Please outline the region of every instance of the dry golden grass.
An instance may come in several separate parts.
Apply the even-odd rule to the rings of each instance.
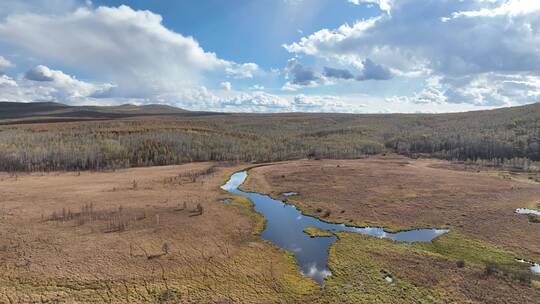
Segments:
[[[448,227],[469,237],[484,240],[530,258],[540,260],[540,225],[529,222],[527,217],[514,214],[515,208],[532,206],[540,201],[540,183],[522,182],[518,179],[511,180],[490,176],[483,173],[449,170],[436,165],[447,162],[432,160],[412,160],[400,157],[389,156],[355,160],[296,161],[266,167],[256,168],[252,173],[245,188],[271,194],[277,196],[282,192],[295,191],[301,195],[286,198],[306,212],[331,221],[363,225],[383,226],[392,230],[422,227]]]
[[[299,195],[285,198],[306,212],[329,221],[388,227],[394,230],[421,227],[449,227],[451,232],[431,242],[409,245],[347,233],[339,233],[340,239],[330,248],[329,265],[333,273],[321,298],[315,297],[313,301],[327,303],[538,303],[540,291],[537,286],[540,278],[531,274],[527,265],[518,263],[514,258],[524,256],[536,261],[540,260],[540,225],[528,222],[527,217],[514,214],[515,208],[527,206],[540,197],[540,184],[532,183],[527,179],[508,180],[480,172],[469,172],[446,169],[448,163],[432,160],[413,160],[391,156],[357,160],[296,161],[252,169],[245,189],[267,193],[285,199],[280,193],[291,191],[299,192]],[[390,274],[394,280],[391,284],[383,279]],[[492,273],[486,276],[487,267]]]
[[[0,290],[0,302],[32,302],[41,300],[67,302],[152,302],[170,300],[174,302],[204,302],[211,303],[216,301],[275,302],[285,293],[285,299],[294,298],[314,289],[316,285],[298,274],[290,257],[252,234],[259,218],[250,216],[245,204],[225,205],[221,201],[227,194],[219,190],[219,186],[229,175],[240,167],[205,163],[177,166],[141,168],[99,173],[72,173],[4,175],[0,177]]]
[[[538,225],[512,213],[514,208],[526,206],[538,196],[538,185],[493,177],[480,173],[443,169],[438,161],[427,160],[415,161],[402,158],[377,158],[345,161],[297,161],[253,168],[246,186],[258,192],[267,192],[277,196],[284,191],[298,191],[300,195],[286,198],[308,212],[332,221],[374,224],[398,229],[420,226],[449,226],[452,232],[433,243],[413,246],[344,233],[330,249],[329,264],[333,272],[324,290],[297,272],[293,257],[257,236],[264,224],[262,217],[254,213],[248,200],[220,191],[219,187],[232,173],[248,166],[219,163],[195,163],[177,166],[139,168],[105,172],[97,172],[0,175],[0,302],[15,303],[52,302],[81,303],[342,303],[430,303],[473,302],[515,303],[532,302],[539,296],[538,280],[523,284],[513,277],[527,267],[514,261],[514,254],[534,260],[538,258]],[[504,266],[499,275],[483,276],[485,263],[494,261]],[[391,285],[383,279],[390,274],[394,280]],[[233,198],[231,204],[222,204],[223,198]],[[458,268],[456,262],[462,258],[465,266]]]

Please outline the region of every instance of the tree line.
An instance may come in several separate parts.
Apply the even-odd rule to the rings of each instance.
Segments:
[[[155,118],[115,120],[94,122],[4,125],[0,127],[0,171],[13,171],[103,170],[141,166],[167,165],[203,161],[266,162],[308,158],[348,159],[389,152],[393,152],[414,157],[423,156],[454,160],[473,161],[484,160],[494,164],[509,164],[511,159],[521,169],[534,170],[540,160],[540,105],[536,105],[492,111],[437,115],[404,115],[293,114],[255,115],[250,114],[240,115],[176,118],[167,119]]]

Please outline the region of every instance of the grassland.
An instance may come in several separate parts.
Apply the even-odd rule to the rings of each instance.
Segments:
[[[330,248],[329,265],[333,275],[327,279],[326,286],[320,298],[313,301],[321,303],[537,303],[540,295],[540,290],[527,280],[531,277],[526,268],[515,261],[510,253],[501,250],[491,245],[468,240],[452,232],[435,240],[433,244],[420,244],[408,245],[384,239],[378,239],[367,236],[347,233],[338,233],[340,239]],[[503,263],[514,270],[496,269],[487,271],[483,258],[491,263]],[[454,259],[453,254],[464,258]]]
[[[514,214],[515,209],[537,203],[540,196],[540,184],[526,179],[509,179],[480,172],[451,170],[440,167],[447,162],[431,160],[413,160],[400,157],[388,156],[357,160],[296,161],[253,169],[245,189],[250,190],[255,189],[278,197],[280,193],[287,191],[299,192],[298,196],[287,197],[288,201],[298,206],[307,214],[323,218],[328,221],[365,226],[382,226],[391,231],[423,227],[449,227],[469,237],[486,241],[540,261],[540,240],[535,236],[540,234],[540,225],[529,222],[527,217]]]
[[[312,237],[329,237],[334,236],[334,233],[330,231],[324,230],[314,227],[306,227],[304,230],[304,232]]]
[[[528,221],[527,217],[514,214],[515,208],[536,205],[540,196],[540,184],[523,177],[506,178],[507,174],[496,175],[491,172],[463,171],[446,162],[431,160],[413,160],[395,156],[388,156],[359,160],[296,161],[253,169],[244,188],[270,194],[275,197],[286,191],[297,191],[299,195],[287,198],[289,203],[295,204],[305,213],[330,221],[363,226],[382,226],[394,231],[422,227],[447,227],[451,232],[431,242],[409,245],[345,233],[338,233],[339,239],[331,248],[329,265],[334,275],[329,278],[323,295],[343,303],[533,303],[538,303],[540,277],[533,275],[525,265],[516,261],[517,257],[535,261],[540,261],[539,225]],[[387,275],[393,278],[392,284],[384,280]],[[307,231],[312,235],[318,235],[322,231]]]
[[[255,213],[249,200],[220,191],[219,186],[234,172],[251,166],[225,163],[197,163],[184,165],[128,169],[107,172],[4,174],[0,176],[1,203],[0,242],[0,301],[5,302],[144,303],[374,303],[533,303],[540,295],[537,279],[528,272],[526,264],[517,263],[516,256],[535,260],[535,239],[525,246],[526,236],[515,235],[515,243],[498,243],[479,233],[472,235],[447,220],[452,232],[430,243],[409,245],[348,233],[338,233],[339,240],[330,248],[329,265],[333,273],[322,291],[316,283],[298,273],[292,256],[258,237],[264,226],[264,217]],[[439,162],[380,158],[352,161],[317,161],[298,161],[253,168],[247,187],[261,187],[261,191],[271,188],[274,194],[298,189],[300,196],[288,197],[289,201],[321,217],[315,205],[301,205],[313,194],[325,198],[308,180],[289,184],[303,173],[314,172],[332,187],[330,167],[351,170],[370,165],[370,174],[393,169],[395,165],[412,171],[416,178],[433,178],[419,173],[442,170],[464,175],[475,174],[498,187],[500,182],[510,187],[521,184],[520,192],[527,197],[536,185],[468,172],[436,168]],[[335,197],[328,206],[331,214],[324,220],[337,221],[353,218],[356,224],[370,218],[357,209],[337,195],[343,191],[330,188]],[[340,171],[340,185],[357,187],[358,172],[346,174]],[[392,227],[390,219],[410,216],[405,208],[387,219],[378,218],[379,225]],[[306,229],[312,236],[327,236],[328,232]],[[515,221],[534,229],[526,220],[511,214]],[[472,212],[460,205],[454,205],[455,212]],[[393,223],[395,228],[413,227],[407,223]],[[474,189],[466,188],[477,200],[482,201]],[[475,219],[479,227],[483,225],[480,217]],[[225,198],[233,199],[229,204],[222,203]],[[444,210],[437,204],[433,205],[436,210]],[[307,188],[290,189],[291,185]],[[506,204],[512,207],[518,202]]]
[[[51,302],[104,303],[192,302],[203,303],[250,303],[295,301],[319,287],[313,282],[299,275],[290,256],[258,238],[257,233],[263,225],[262,218],[252,211],[250,202],[234,197],[230,205],[223,204],[221,200],[229,195],[219,190],[219,186],[226,177],[241,167],[222,164],[200,163],[184,165],[133,169],[98,173],[60,173],[11,175],[5,174],[0,177],[1,206],[0,237],[0,302],[12,303]]]

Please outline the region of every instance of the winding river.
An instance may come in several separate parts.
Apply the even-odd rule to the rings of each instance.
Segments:
[[[420,229],[390,233],[379,227],[353,227],[342,224],[327,223],[314,217],[304,215],[294,206],[279,200],[274,199],[267,195],[242,191],[238,188],[244,183],[248,175],[247,170],[233,174],[227,182],[221,188],[233,194],[240,195],[248,198],[253,202],[255,210],[264,216],[267,224],[261,234],[262,238],[270,241],[279,247],[293,253],[300,271],[304,275],[313,279],[323,287],[324,279],[331,274],[327,266],[328,254],[329,247],[337,240],[337,236],[325,237],[312,237],[303,232],[306,227],[315,227],[323,230],[338,231],[344,231],[369,235],[380,238],[386,238],[401,242],[411,243],[416,242],[427,242],[447,232],[447,229]]]

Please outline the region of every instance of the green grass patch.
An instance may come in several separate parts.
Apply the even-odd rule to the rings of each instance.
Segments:
[[[486,242],[467,238],[456,232],[452,231],[443,235],[428,243],[415,243],[412,246],[418,249],[437,254],[453,261],[463,260],[468,264],[484,267],[487,265],[497,265],[498,268],[508,272],[519,272],[525,270],[526,266],[516,261],[516,255],[512,253],[499,248]]]
[[[266,220],[263,215],[259,213],[254,209],[254,205],[248,198],[236,195],[235,194],[233,201],[229,204],[236,207],[243,211],[243,215],[247,216],[253,219],[256,223],[253,233],[255,235],[259,235],[264,229],[266,224]]]
[[[302,231],[307,234],[311,237],[330,237],[334,236],[334,233],[333,232],[328,230],[324,230],[314,227],[307,227]]]
[[[528,217],[529,222],[534,223],[540,223],[540,216],[532,214],[529,214]]]
[[[329,266],[333,275],[327,278],[321,302],[329,301],[335,303],[445,303],[452,302],[453,298],[442,290],[427,287],[414,284],[405,278],[396,276],[392,271],[392,265],[387,264],[384,260],[377,257],[379,252],[400,255],[411,254],[411,247],[403,244],[384,239],[379,239],[364,235],[338,232],[340,238],[329,250]],[[385,280],[386,276],[392,277],[392,283]]]

